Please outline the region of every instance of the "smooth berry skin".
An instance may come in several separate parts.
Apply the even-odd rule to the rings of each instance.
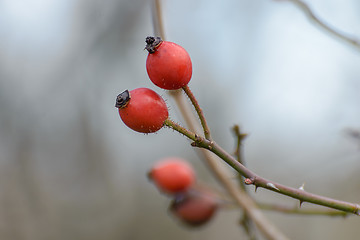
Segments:
[[[160,161],[156,163],[149,173],[150,178],[161,191],[172,194],[181,192],[186,191],[189,187],[193,185],[196,179],[194,171],[191,165],[183,159],[172,157],[173,158],[168,158]]]
[[[155,132],[159,130],[163,127],[165,121],[168,117],[168,109],[166,104],[162,97],[152,90],[147,88],[138,88],[129,92],[130,96],[129,101],[121,104],[124,105],[119,107],[119,114],[124,124],[133,130],[142,133],[151,133]]]
[[[200,226],[210,221],[216,212],[219,206],[219,202],[217,198],[213,194],[206,190],[200,189],[190,189],[189,191],[179,194],[175,198],[170,205],[170,210],[173,214],[175,216],[187,225],[194,227]]]
[[[179,45],[172,42],[162,41],[156,48],[153,53],[149,53],[146,62],[146,67],[148,75],[151,81],[157,86],[164,89],[169,90],[174,90],[179,89],[183,87],[188,84],[191,78],[192,74],[192,64],[191,59],[189,55],[185,49]]]

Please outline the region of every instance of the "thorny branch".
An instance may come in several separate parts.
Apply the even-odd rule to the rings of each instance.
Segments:
[[[222,159],[243,176],[245,177],[245,184],[250,185],[254,185],[256,189],[260,187],[285,195],[286,195],[299,200],[301,205],[303,202],[307,202],[355,214],[356,215],[360,215],[360,205],[358,204],[337,200],[330,198],[310,193],[304,190],[302,187],[298,188],[293,188],[264,178],[258,175],[250,170],[240,163],[232,156],[223,149],[214,141],[210,141],[206,139],[195,134],[184,133],[182,130],[183,128],[170,120],[168,120],[164,123],[169,127],[193,140],[192,146],[208,149]]]

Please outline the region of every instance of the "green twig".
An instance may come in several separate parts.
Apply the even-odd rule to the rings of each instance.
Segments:
[[[194,133],[185,128],[169,119],[166,119],[164,123],[164,125],[182,134],[188,138],[194,140],[197,138],[197,135]]]

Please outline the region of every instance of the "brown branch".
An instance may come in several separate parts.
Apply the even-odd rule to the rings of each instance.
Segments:
[[[256,174],[237,161],[237,160],[223,149],[214,141],[210,141],[195,134],[189,139],[193,140],[192,146],[207,149],[214,153],[222,159],[243,176],[245,177],[245,184],[249,185],[253,184],[256,188],[261,187],[299,200],[300,204],[304,202],[307,202],[328,207],[346,212],[352,213],[360,216],[360,204],[351,203],[330,198],[314,194],[307,192],[302,188],[295,188],[289,187],[273,181],[266,179]],[[168,120],[166,125],[179,132],[182,133],[181,126]],[[189,137],[190,135],[186,136]]]
[[[165,35],[163,23],[162,16],[161,1],[159,0],[153,0],[153,3],[151,4],[152,10],[152,16],[154,31],[155,36],[157,36],[161,37],[161,39],[165,40]]]
[[[244,165],[245,167],[245,165],[242,153],[242,143],[245,138],[246,138],[247,134],[242,133],[240,130],[239,124],[238,126],[237,124],[232,127],[232,130],[235,136],[236,143],[236,147],[234,153],[235,158],[236,157],[237,161]],[[255,240],[256,236],[253,227],[253,223],[251,219],[244,211],[241,223],[249,236],[251,240]],[[239,184],[242,190],[246,192],[247,194],[247,189],[242,176],[241,174],[238,174]]]
[[[289,207],[280,205],[270,204],[258,203],[259,207],[264,210],[274,211],[288,214],[309,215],[315,215],[336,216],[340,216],[345,217],[349,215],[349,213],[341,211],[328,209],[325,210],[321,209],[304,209],[297,207]]]
[[[238,205],[246,212],[247,216],[251,218],[258,228],[263,234],[267,239],[288,239],[284,234],[277,229],[277,227],[267,220],[252,198],[243,190],[232,183],[225,173],[218,167],[217,159],[214,159],[215,155],[203,148],[199,148],[203,150],[200,152],[204,155],[207,162],[214,174],[220,182],[225,188]],[[197,135],[175,123],[168,119],[165,121],[165,125],[193,140],[198,138]]]
[[[232,129],[233,132],[236,138],[236,147],[234,153],[235,156],[238,162],[245,166],[244,160],[242,154],[242,143],[245,138],[246,138],[247,134],[241,133],[239,125],[234,125]],[[245,184],[243,180],[243,178],[241,174],[239,174],[240,186],[244,189],[242,190],[246,191]]]

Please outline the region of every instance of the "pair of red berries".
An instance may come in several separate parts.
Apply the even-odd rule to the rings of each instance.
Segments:
[[[145,48],[149,53],[146,62],[146,67],[149,78],[158,87],[168,90],[174,90],[179,89],[187,85],[191,78],[192,74],[192,65],[190,57],[184,48],[172,42],[163,41],[158,37],[146,37],[147,44]],[[168,117],[168,109],[164,100],[157,93],[150,89],[144,88],[139,88],[131,91],[127,90],[117,96],[115,107],[119,108],[120,116],[124,123],[130,128],[138,132],[147,133],[155,132],[162,128],[164,122]]]
[[[212,217],[218,208],[219,202],[215,195],[209,191],[195,186],[195,181],[196,179],[194,171],[190,164],[183,160],[178,158],[167,158],[157,163],[151,170],[149,174],[150,179],[155,183],[159,190],[169,194],[173,194],[174,198],[170,205],[170,211],[183,222],[192,226],[198,226],[207,223]]]

